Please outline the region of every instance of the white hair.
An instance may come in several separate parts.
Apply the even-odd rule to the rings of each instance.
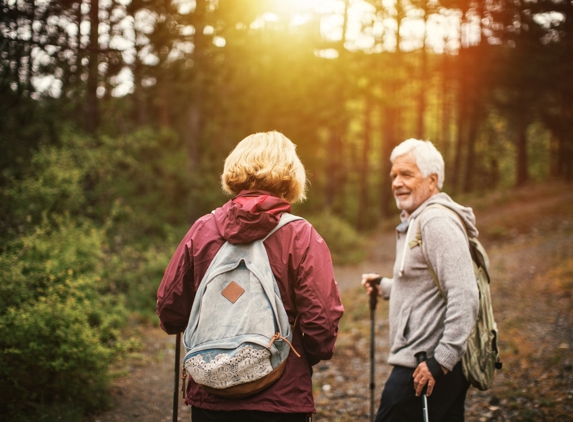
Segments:
[[[404,141],[393,149],[389,160],[394,163],[395,159],[403,155],[410,154],[414,157],[417,165],[424,177],[427,177],[434,173],[438,176],[437,187],[441,189],[444,182],[444,161],[442,155],[430,141],[425,141],[412,138]]]

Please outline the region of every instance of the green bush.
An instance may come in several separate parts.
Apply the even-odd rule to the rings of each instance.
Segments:
[[[65,130],[58,145],[43,146],[33,155],[27,167],[19,171],[17,176],[10,172],[3,174],[4,179],[0,193],[0,224],[11,234],[24,232],[27,227],[40,223],[44,215],[68,214],[72,216],[87,217],[99,224],[107,224],[110,239],[117,235],[121,244],[165,236],[171,224],[181,224],[197,205],[192,200],[191,189],[194,185],[187,174],[186,154],[178,139],[169,132],[159,133],[149,130],[140,130],[131,134],[116,138],[103,137],[97,140]]]
[[[150,130],[141,130],[132,134],[116,138],[102,137],[97,148],[92,149],[87,159],[92,163],[90,177],[93,187],[87,194],[94,211],[99,218],[104,218],[109,214],[111,207],[115,206],[114,222],[121,223],[122,236],[132,236],[140,241],[142,237],[164,236],[168,224],[175,224],[185,220],[186,214],[193,205],[189,200],[190,181],[186,159],[185,148],[172,133],[157,133]]]
[[[185,148],[173,134],[141,130],[119,138],[89,137],[64,129],[56,144],[41,146],[24,161],[0,174],[0,356],[0,416],[12,421],[59,420],[79,421],[82,414],[106,407],[111,364],[134,343],[122,339],[128,315],[134,311],[148,320],[155,320],[156,290],[172,252],[172,245],[182,237],[188,228],[187,218],[204,213],[205,202],[195,201],[206,188],[201,185],[202,176],[193,180],[188,176]],[[216,194],[212,193],[207,202],[217,202]]]
[[[106,255],[106,269],[103,276],[107,281],[110,294],[121,294],[125,296],[125,303],[128,308],[136,311],[147,320],[158,324],[157,316],[155,312],[157,289],[173,252],[172,245],[180,241],[172,239],[170,243],[165,239],[160,242],[170,246],[160,247],[159,245],[151,246],[144,250],[134,247],[126,246],[115,253]]]
[[[0,327],[5,334],[0,342],[2,349],[0,353],[3,365],[1,380],[3,393],[2,401],[12,411],[23,410],[18,407],[38,403],[51,404],[57,402],[66,401],[79,404],[86,409],[96,409],[105,404],[105,394],[108,380],[107,369],[114,350],[102,342],[103,338],[116,337],[112,330],[99,328],[100,324],[108,325],[100,303],[72,297],[62,298],[56,292],[49,292],[47,296],[40,297],[37,302],[29,303],[19,308],[10,308],[0,319]],[[70,282],[68,287],[73,288],[78,287],[76,282]]]
[[[9,173],[4,173],[12,179],[1,185],[0,198],[2,217],[0,260],[0,383],[0,413],[9,420],[40,420],[39,415],[54,413],[72,420],[79,414],[103,408],[108,401],[109,368],[114,359],[131,346],[131,340],[123,340],[121,331],[128,319],[124,293],[129,289],[117,292],[110,274],[120,275],[121,267],[114,258],[124,245],[121,240],[123,228],[136,234],[137,229],[116,220],[121,210],[115,197],[98,202],[95,197],[115,181],[102,177],[114,169],[110,154],[111,146],[97,145],[94,140],[69,134],[59,146],[44,146],[34,153],[27,167],[19,170],[17,178]],[[137,263],[144,268],[147,264]]]
[[[330,250],[334,264],[342,265],[359,263],[366,258],[365,239],[360,235],[356,231],[351,225],[342,219],[327,211],[317,215],[313,215],[305,217],[314,227],[326,242]]]
[[[127,347],[128,341],[122,340],[120,330],[126,321],[127,311],[123,305],[124,297],[101,294],[107,289],[106,282],[99,277],[103,260],[102,252],[105,232],[86,222],[80,224],[67,216],[56,216],[51,220],[47,218],[31,233],[7,244],[0,258],[0,273],[3,281],[0,287],[0,391],[0,408],[15,419],[19,413],[33,414],[36,407],[68,402],[87,411],[104,406],[107,400],[106,391],[109,380],[108,368],[112,358]]]

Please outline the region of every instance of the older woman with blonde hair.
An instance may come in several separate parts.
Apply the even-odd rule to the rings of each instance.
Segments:
[[[192,421],[256,421],[307,422],[315,411],[311,382],[312,365],[332,357],[340,319],[343,309],[333,271],[330,253],[323,239],[306,220],[298,219],[282,227],[263,242],[290,324],[294,325],[292,348],[300,353],[298,358],[292,350],[287,359],[285,370],[276,382],[262,391],[243,399],[230,399],[211,394],[190,380],[185,403],[192,406]],[[166,271],[158,291],[157,310],[162,328],[169,334],[180,333],[186,328],[194,299],[200,283],[215,255],[224,243],[244,244],[265,238],[278,224],[282,213],[291,211],[291,204],[306,199],[306,174],[293,143],[281,133],[274,131],[250,135],[241,141],[226,159],[221,179],[223,190],[236,196],[221,207],[197,220],[179,245]]]

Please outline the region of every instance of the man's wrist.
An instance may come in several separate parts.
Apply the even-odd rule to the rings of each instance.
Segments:
[[[433,377],[436,381],[441,378],[445,375],[444,371],[442,367],[437,360],[433,357],[427,359],[426,362],[428,368]]]

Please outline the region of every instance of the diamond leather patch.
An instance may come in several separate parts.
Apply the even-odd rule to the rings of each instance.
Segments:
[[[239,284],[234,281],[231,281],[221,292],[222,295],[230,301],[230,302],[235,303],[238,299],[245,291],[246,290],[239,285]]]

